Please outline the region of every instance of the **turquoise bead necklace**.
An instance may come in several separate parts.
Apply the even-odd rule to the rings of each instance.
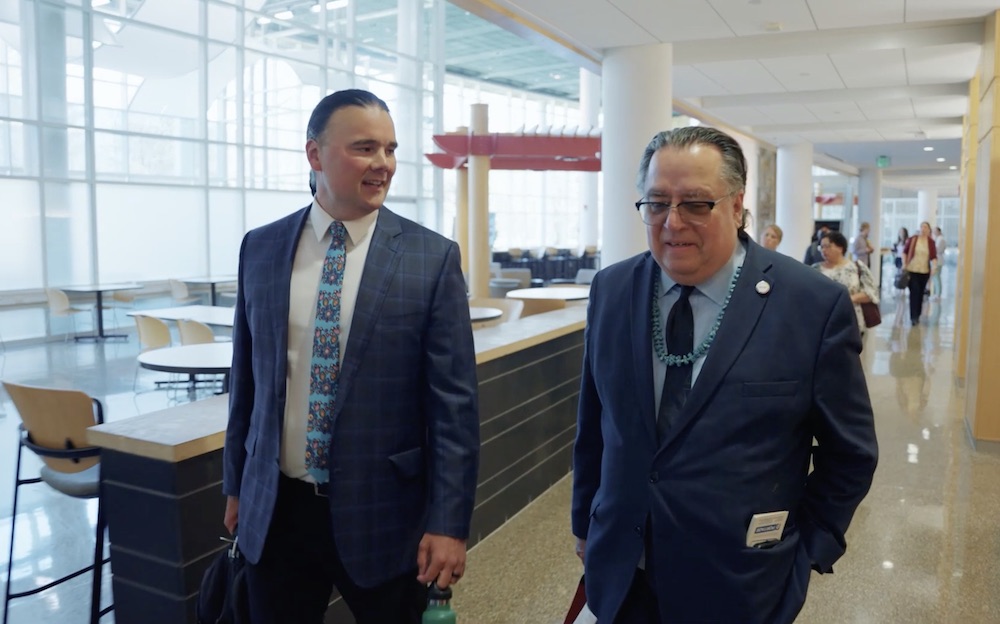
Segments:
[[[704,355],[714,341],[742,270],[742,266],[738,265],[729,284],[727,293],[720,311],[711,330],[702,342],[691,352],[683,356],[667,353],[663,332],[660,309],[658,301],[661,295],[661,277],[659,271],[654,271],[653,284],[654,295],[652,299],[652,332],[655,352],[659,360],[669,366],[679,366],[691,364]]]

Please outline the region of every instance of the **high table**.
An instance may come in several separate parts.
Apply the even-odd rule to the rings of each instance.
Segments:
[[[127,338],[127,334],[105,334],[104,330],[103,315],[103,293],[126,290],[137,290],[142,288],[142,285],[135,283],[99,283],[95,284],[61,287],[60,290],[77,293],[91,293],[95,294],[96,300],[96,314],[97,334],[94,336],[75,336],[76,340],[91,340],[99,341],[111,338]]]
[[[154,349],[143,353],[138,356],[139,365],[150,370],[164,372],[188,374],[193,377],[199,374],[223,374],[222,392],[228,392],[229,375],[233,356],[232,342],[219,342]]]
[[[473,323],[484,322],[500,318],[504,314],[502,310],[498,308],[470,306],[470,318]]]
[[[589,286],[584,286],[551,287],[519,289],[510,291],[506,293],[506,297],[525,300],[530,299],[558,299],[566,301],[574,301],[585,300],[589,298]]]
[[[217,305],[217,284],[236,283],[239,277],[235,275],[225,275],[223,276],[212,276],[188,278],[182,279],[183,283],[200,285],[207,284],[210,286],[210,302],[213,307]]]
[[[128,313],[128,316],[148,316],[164,320],[192,320],[201,322],[207,325],[232,328],[234,321],[234,308],[218,306],[192,305],[190,306],[181,306],[138,310]]]

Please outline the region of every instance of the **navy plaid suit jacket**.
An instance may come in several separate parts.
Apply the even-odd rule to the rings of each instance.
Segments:
[[[364,588],[374,586],[415,569],[418,543],[425,532],[468,538],[477,480],[479,443],[476,366],[468,304],[457,244],[382,207],[379,214],[361,280],[334,412],[329,503],[336,546],[353,581]],[[224,493],[240,498],[239,529],[241,550],[251,563],[259,562],[275,505],[279,478],[279,459],[286,391],[289,294],[292,264],[308,208],[247,233],[242,244],[233,337],[234,355],[230,387],[230,414],[224,453]]]

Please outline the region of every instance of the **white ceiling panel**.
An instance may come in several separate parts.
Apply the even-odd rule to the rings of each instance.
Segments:
[[[879,129],[879,133],[885,141],[912,141],[919,138],[927,140],[931,137],[925,135],[915,124],[913,128],[907,129],[902,128],[886,129]]]
[[[730,124],[738,126],[769,125],[773,123],[770,117],[756,107],[719,107],[711,109],[712,114],[717,117]]]
[[[923,98],[914,101],[914,109],[918,117],[944,117],[965,115],[968,112],[967,97],[943,97],[941,98]]]
[[[717,95],[727,95],[730,91],[712,80],[696,68],[688,66],[675,66],[672,70],[672,79],[673,96],[683,98]]]
[[[998,9],[996,0],[906,0],[906,22],[913,22],[969,18],[981,18]]]
[[[806,3],[801,0],[771,0],[756,2],[741,0],[708,0],[712,6],[738,36],[745,36],[767,34],[778,32],[767,28],[771,24],[780,24],[780,32],[812,31],[816,29],[816,25]],[[671,0],[677,3],[685,2],[691,0]]]
[[[908,77],[910,85],[946,82],[955,82],[971,79],[975,73],[981,53],[981,47],[973,44],[955,44],[949,45],[909,49],[905,50]]]
[[[837,70],[845,85],[849,88],[883,87],[892,86],[903,86],[908,84],[905,59],[903,51],[899,49],[830,55],[830,59]]]
[[[852,142],[864,142],[881,141],[882,137],[878,131],[873,129],[862,129],[858,130],[845,130],[838,133],[843,141]]]
[[[516,6],[531,19],[541,22],[554,31],[564,33],[590,47],[598,49],[612,47],[657,43],[656,39],[639,24],[618,8],[605,0],[577,0],[571,7],[563,0],[518,0],[509,3]]]
[[[905,0],[807,0],[808,6],[819,29],[853,28],[867,26],[891,24],[900,24],[904,22],[904,14]]]
[[[732,93],[761,93],[782,92],[786,91],[782,84],[763,67],[760,62],[753,60],[728,61],[696,64],[694,67],[716,83],[724,85]]]
[[[854,102],[831,102],[827,103],[814,103],[806,105],[810,110],[822,123],[828,123],[858,121],[865,121],[866,117]]]
[[[635,22],[642,25],[645,29],[662,42],[671,42],[718,39],[734,36],[734,32],[706,0],[673,0],[653,2],[646,0],[615,0],[615,4]]]
[[[806,56],[764,59],[759,62],[789,91],[805,91],[844,88],[844,84],[828,56]]]
[[[818,129],[805,132],[799,132],[798,135],[804,140],[814,144],[823,143],[842,142],[842,138],[839,132],[827,130]]]
[[[862,101],[857,102],[858,106],[867,119],[872,120],[907,119],[911,119],[917,116],[914,111],[913,100],[908,99],[886,99]]]
[[[757,108],[763,112],[770,119],[770,123],[815,123],[819,121],[817,118],[806,106],[798,104],[781,104],[779,105],[758,106]]]

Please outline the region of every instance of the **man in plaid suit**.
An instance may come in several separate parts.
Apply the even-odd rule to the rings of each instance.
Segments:
[[[288,216],[247,233],[242,245],[234,329],[229,423],[225,442],[224,493],[228,495],[225,522],[231,532],[239,525],[239,544],[245,556],[253,624],[320,623],[336,586],[359,623],[419,623],[429,581],[445,588],[463,575],[477,476],[479,444],[476,367],[465,285],[456,244],[382,206],[396,167],[394,127],[385,103],[367,91],[349,90],[327,95],[314,110],[307,129],[306,153],[315,179],[314,203]],[[338,346],[328,351],[335,381],[317,394],[315,379],[318,293],[335,263],[338,309],[326,334],[338,336]],[[343,242],[332,263],[335,230]],[[311,439],[318,429],[327,436],[323,443]]]

